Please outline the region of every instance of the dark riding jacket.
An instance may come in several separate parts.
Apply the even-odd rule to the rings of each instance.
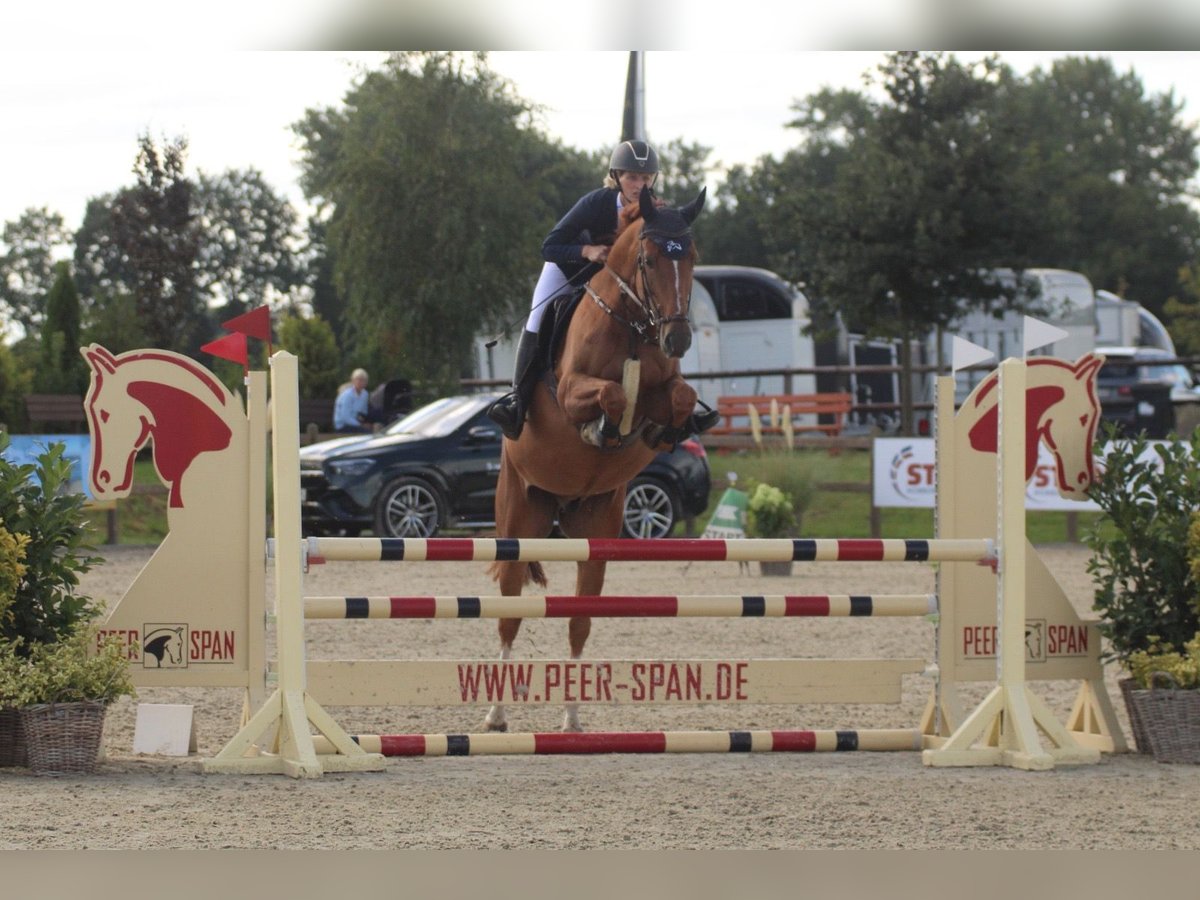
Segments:
[[[591,264],[582,256],[583,246],[587,244],[611,243],[617,228],[617,203],[618,189],[600,188],[583,196],[555,226],[545,239],[542,246],[543,259],[558,265],[570,280]]]

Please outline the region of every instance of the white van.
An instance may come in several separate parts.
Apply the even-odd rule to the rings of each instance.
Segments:
[[[715,408],[719,395],[770,393],[812,393],[818,389],[813,375],[793,376],[788,387],[783,376],[737,376],[725,378],[703,378],[706,373],[798,368],[815,366],[814,340],[804,332],[809,324],[809,304],[804,294],[770,271],[742,266],[696,266],[694,274],[690,313],[693,329],[693,342],[681,362],[681,371],[704,401]],[[489,349],[483,337],[476,339],[475,350],[478,378],[505,379],[511,377],[518,331]]]
[[[993,351],[997,360],[1023,355],[1023,327],[1026,314],[1062,328],[1069,334],[1052,345],[1032,351],[1031,355],[1044,355],[1073,360],[1096,347],[1096,307],[1093,286],[1081,272],[1045,268],[1024,270],[1023,275],[1036,284],[1037,294],[1025,298],[1029,313],[1007,312],[999,317],[981,310],[972,310],[942,334],[942,360],[948,364],[951,359],[952,337],[957,336]],[[989,373],[985,370],[958,372],[956,394],[959,401],[963,400],[973,387]],[[1000,269],[994,273],[1004,283],[1015,285],[1016,276],[1012,270]],[[929,342],[930,361],[936,361],[936,340],[932,335]]]

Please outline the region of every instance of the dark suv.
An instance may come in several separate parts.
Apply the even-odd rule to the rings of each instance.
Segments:
[[[500,466],[501,434],[485,413],[497,394],[473,394],[444,398],[419,409],[375,435],[353,435],[301,448],[301,509],[305,535],[340,533],[355,535],[368,528],[381,537],[429,537],[446,528],[489,528],[494,526],[494,497]],[[707,506],[711,483],[706,453],[698,441],[686,440],[672,452],[659,453],[628,486],[624,515],[623,536],[653,538],[668,536],[681,520],[699,515]]]
[[[1095,351],[1106,358],[1097,378],[1097,388],[1102,420],[1114,423],[1125,435],[1145,431],[1148,437],[1156,439],[1165,438],[1170,432],[1189,433],[1200,421],[1200,392],[1190,371],[1183,364],[1167,361],[1175,359],[1174,354],[1157,348],[1141,347],[1102,347]]]

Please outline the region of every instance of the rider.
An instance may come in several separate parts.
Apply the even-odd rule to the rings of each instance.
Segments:
[[[489,417],[499,425],[506,436],[514,440],[520,436],[533,390],[540,374],[537,357],[537,334],[545,308],[551,299],[573,285],[585,283],[605,262],[618,224],[617,214],[626,204],[637,204],[642,187],[652,187],[659,171],[657,154],[646,141],[623,141],[612,152],[604,186],[583,196],[555,226],[543,242],[542,253],[545,262],[533,294],[532,307],[519,341],[511,392],[498,399],[488,410]],[[685,425],[688,431],[699,433],[713,426],[719,417],[714,410],[693,414]]]

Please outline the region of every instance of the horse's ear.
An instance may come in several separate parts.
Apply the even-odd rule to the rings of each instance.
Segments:
[[[657,207],[654,202],[652,193],[648,185],[644,185],[639,195],[639,206],[642,218],[647,223],[652,222],[657,213]]]
[[[696,198],[684,207],[680,208],[679,212],[689,225],[692,223],[702,210],[705,202],[706,194],[706,187],[701,189]]]
[[[116,360],[113,354],[100,344],[93,343],[87,347],[80,348],[81,354],[94,372],[99,373],[106,371],[110,373],[114,372],[117,366]]]

